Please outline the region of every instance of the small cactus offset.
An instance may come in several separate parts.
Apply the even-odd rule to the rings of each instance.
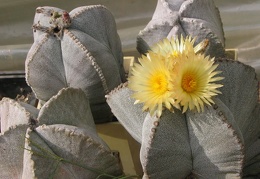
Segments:
[[[107,145],[97,134],[93,118],[90,109],[89,103],[83,91],[79,89],[67,88],[59,91],[57,95],[53,96],[50,100],[46,102],[40,110],[25,104],[16,102],[7,98],[1,101],[0,107],[1,121],[1,133],[0,137],[1,143],[0,147],[1,159],[0,168],[1,169],[0,178],[21,178],[25,179],[32,178],[99,178],[111,178],[122,175],[122,170],[119,159],[114,155]]]
[[[157,6],[151,20],[143,30],[141,30],[137,37],[137,49],[141,54],[145,54],[151,47],[160,41],[166,38],[179,37],[182,35],[185,37],[189,35],[195,37],[196,35],[196,43],[200,42],[205,39],[208,39],[209,44],[205,50],[206,54],[216,57],[223,57],[225,44],[224,33],[220,16],[219,11],[215,6],[213,0],[186,0],[188,1],[180,0],[158,0]]]
[[[110,121],[112,116],[109,107],[106,103],[104,96],[110,91],[125,80],[125,75],[123,67],[123,58],[120,39],[117,33],[115,21],[112,15],[104,6],[98,5],[79,7],[73,10],[69,13],[61,9],[53,7],[40,7],[36,9],[33,28],[34,32],[34,42],[27,56],[25,65],[27,82],[35,93],[37,98],[44,102],[48,100],[53,96],[57,94],[60,89],[68,87],[81,88],[85,93],[89,99],[92,112],[96,123]]]

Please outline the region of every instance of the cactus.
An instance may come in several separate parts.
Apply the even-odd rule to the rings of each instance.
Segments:
[[[222,70],[221,76],[225,78],[220,83],[224,86],[218,90],[222,93],[213,98],[214,104],[205,106],[203,111],[190,110],[181,112],[177,109],[172,110],[168,103],[161,116],[142,111],[142,105],[137,103],[144,98],[132,99],[134,91],[130,90],[127,83],[121,84],[106,96],[112,111],[117,118],[127,130],[141,145],[140,158],[144,173],[144,178],[251,178],[260,176],[259,164],[260,144],[259,140],[260,134],[260,105],[258,101],[258,83],[254,69],[237,61],[224,58],[224,35],[218,9],[211,0],[193,0],[183,1],[159,0],[151,21],[147,25],[139,34],[137,38],[137,48],[139,52],[147,55],[139,60],[141,65],[134,66],[133,72],[138,75],[145,71],[145,60],[151,61],[156,57],[160,60],[176,61],[181,60],[183,56],[178,55],[178,47],[173,43],[164,46],[165,42],[157,43],[166,38],[175,39],[187,36],[197,37],[195,44],[203,41],[207,42],[200,52],[215,58],[215,64],[218,64],[215,74]],[[132,87],[137,88],[145,78],[138,77],[129,79],[141,80]],[[155,105],[150,100],[143,109],[148,109],[150,103],[154,111]],[[145,91],[146,85],[141,90],[136,92],[139,96],[142,90],[148,93],[151,91]],[[185,47],[179,51],[185,51]],[[150,65],[150,69],[156,68]],[[185,43],[181,40],[180,44]],[[177,72],[176,76],[181,75]],[[186,53],[188,54],[189,46]]]
[[[76,8],[69,13],[63,10],[52,7],[43,7],[37,8],[33,26],[34,32],[34,42],[27,56],[26,63],[26,80],[43,104],[40,110],[24,103],[5,98],[0,103],[0,150],[1,154],[0,159],[0,178],[118,178],[123,175],[119,160],[115,157],[106,144],[97,134],[95,127],[95,122],[105,122],[111,120],[112,112],[127,130],[141,145],[140,158],[144,173],[143,178],[255,178],[260,177],[260,129],[260,104],[258,100],[258,82],[253,68],[236,61],[224,58],[224,35],[219,13],[212,0],[193,0],[183,1],[159,0],[153,18],[142,32],[137,36],[137,49],[144,54],[149,50],[157,51],[152,46],[163,39],[190,35],[197,36],[196,43],[205,40],[205,47],[201,48],[206,54],[216,58],[217,70],[221,71],[224,78],[222,82],[223,86],[220,90],[222,94],[217,97],[213,97],[215,104],[202,106],[204,110],[200,113],[186,108],[182,113],[177,108],[172,111],[165,110],[161,114],[162,106],[157,116],[147,112],[143,112],[141,104],[135,104],[131,91],[125,82],[120,41],[116,32],[114,19],[108,10],[102,6],[89,6]],[[211,78],[213,82],[221,78]]]
[[[118,35],[116,31],[116,27],[114,19],[112,15],[104,6],[98,5],[89,6],[79,7],[73,10],[69,13],[61,9],[53,7],[40,7],[36,9],[33,28],[34,30],[34,42],[28,53],[25,65],[27,82],[34,92],[37,98],[44,102],[50,99],[52,96],[57,94],[60,89],[68,87],[81,88],[85,93],[89,99],[92,112],[96,123],[110,121],[112,116],[109,106],[106,103],[104,95],[121,83],[125,81],[125,76],[123,66],[123,58],[121,48],[121,43]]]
[[[214,99],[215,105],[206,107],[206,110],[202,113],[198,113],[190,111],[183,114],[177,110],[173,113],[165,110],[160,118],[152,117],[146,112],[142,112],[139,106],[134,106],[133,99],[130,97],[133,92],[127,88],[127,83],[121,85],[110,93],[107,97],[107,101],[115,115],[122,124],[137,141],[141,143],[140,157],[144,172],[144,178],[183,178],[191,176],[199,178],[235,178],[251,176],[259,177],[259,140],[260,132],[259,128],[260,124],[260,105],[258,101],[258,82],[253,68],[236,61],[225,59],[220,59],[215,62],[219,64],[218,69],[223,70],[222,74],[225,78],[223,82],[222,94],[218,98]]]
[[[22,160],[23,162],[23,151],[22,147],[24,146],[24,137],[26,129],[29,127],[28,123],[32,124],[32,119],[38,116],[38,110],[24,103],[18,103],[8,98],[3,98],[0,102],[0,143],[0,153],[1,151],[0,160],[0,168],[1,172],[0,174],[0,178],[21,178],[22,174],[23,165]]]
[[[90,109],[89,103],[87,98],[83,91],[79,89],[67,88],[61,90],[41,107],[43,108],[39,110],[29,105],[6,98],[2,100],[0,105],[1,123],[0,148],[1,154],[0,161],[0,170],[1,168],[0,178],[91,178],[101,177],[104,178],[109,178],[122,175],[122,169],[118,158],[114,156],[112,152],[106,144],[97,134],[93,118]]]
[[[185,38],[188,35],[195,37],[197,37],[196,42],[200,42],[205,39],[209,39],[209,44],[206,50],[206,54],[216,57],[224,57],[224,48],[225,44],[224,39],[224,33],[222,28],[222,24],[219,12],[215,6],[213,0],[186,0],[188,1],[180,0],[176,1],[172,0],[158,0],[158,2],[155,11],[151,20],[143,30],[141,30],[137,37],[137,49],[141,54],[145,54],[153,45],[162,40],[166,38],[178,37],[182,34]]]

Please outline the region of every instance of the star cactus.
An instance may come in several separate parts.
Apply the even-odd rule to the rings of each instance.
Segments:
[[[211,0],[190,0],[186,1],[158,0],[157,6],[151,21],[147,25],[139,34],[137,38],[137,50],[147,56],[139,59],[141,65],[134,66],[132,75],[138,75],[127,83],[123,83],[106,96],[113,113],[130,134],[141,144],[140,158],[144,174],[143,178],[260,178],[260,161],[259,157],[260,151],[260,117],[259,88],[254,69],[240,62],[224,57],[224,35],[218,9]],[[212,92],[205,97],[212,95],[212,104],[205,104],[203,112],[190,109],[184,112],[176,108],[173,110],[164,98],[158,102],[166,101],[164,109],[160,115],[154,115],[147,111],[143,111],[142,108],[148,110],[141,102],[142,96],[136,102],[136,91],[132,91],[133,85],[136,89],[148,89],[138,81],[144,81],[139,74],[148,77],[152,74],[143,74],[138,71],[144,63],[144,59],[148,61],[157,55],[157,60],[182,60],[174,50],[169,54],[165,53],[176,47],[172,44],[172,48],[163,49],[164,39],[180,39],[187,36],[197,37],[194,46],[203,41],[208,42],[200,53],[215,57],[214,63],[217,67],[216,72],[210,71],[214,74],[220,72],[223,79],[219,82],[222,87],[218,89],[221,93],[216,96]],[[155,107],[156,97],[148,103]],[[155,43],[159,46],[160,50],[154,49]],[[181,51],[189,50],[185,46]],[[155,69],[152,64],[147,67]],[[177,68],[175,62],[172,69]],[[179,73],[172,75],[178,77]],[[198,105],[198,100],[193,102]],[[136,80],[137,84],[133,84]]]
[[[227,59],[220,59],[215,62],[219,64],[218,69],[223,71],[222,76],[226,77],[223,81],[224,87],[219,90],[223,93],[214,99],[215,104],[211,106],[206,106],[205,111],[200,113],[188,110],[184,115],[176,108],[174,113],[167,110],[163,111],[162,116],[158,118],[142,111],[142,104],[134,105],[134,101],[131,97],[133,93],[127,86],[127,83],[121,85],[113,91],[107,97],[107,101],[116,117],[127,130],[141,145],[140,158],[144,172],[144,178],[169,178],[173,177],[180,178],[192,177],[201,178],[236,178],[254,176],[259,176],[259,161],[258,157],[260,149],[259,140],[260,132],[259,128],[260,124],[260,105],[258,101],[258,83],[254,69],[239,62]]]
[[[37,96],[43,103],[50,99],[52,96],[57,94],[60,89],[68,87],[81,88],[85,93],[89,99],[92,112],[96,123],[105,122],[110,121],[112,116],[110,109],[105,100],[105,95],[119,84],[125,81],[125,76],[123,66],[123,57],[121,49],[121,43],[116,30],[116,26],[114,18],[110,12],[103,6],[99,5],[79,7],[73,10],[69,13],[61,9],[53,7],[40,7],[36,9],[33,28],[34,30],[34,42],[28,53],[25,65],[27,82]]]
[[[79,89],[67,88],[61,90],[42,106],[44,107],[39,110],[29,105],[5,98],[0,102],[1,127],[0,142],[1,140],[0,150],[1,154],[0,159],[0,170],[1,168],[0,178],[90,178],[105,177],[110,178],[122,175],[122,169],[119,160],[113,153],[106,144],[97,134],[93,118],[90,109],[89,103],[87,98],[83,91]]]

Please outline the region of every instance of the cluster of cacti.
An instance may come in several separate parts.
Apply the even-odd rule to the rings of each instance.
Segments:
[[[48,100],[61,89],[66,87],[81,88],[85,93],[90,101],[90,105],[93,116],[96,123],[105,122],[110,121],[112,116],[111,111],[105,100],[105,94],[106,94],[121,83],[125,81],[125,76],[123,66],[123,57],[121,47],[121,42],[117,33],[114,17],[104,6],[96,5],[91,6],[80,7],[73,10],[69,13],[60,9],[52,7],[41,7],[37,8],[33,26],[34,32],[34,42],[27,56],[25,67],[26,71],[26,78],[27,82],[34,92],[37,98],[44,102]]]
[[[223,93],[214,98],[214,104],[205,106],[204,111],[200,112],[192,110],[182,111],[174,108],[174,112],[165,109],[158,117],[142,110],[142,104],[137,104],[133,96],[134,92],[128,88],[123,67],[123,59],[120,39],[117,33],[114,19],[110,12],[103,6],[96,5],[76,8],[69,13],[58,8],[50,7],[37,7],[33,26],[34,34],[34,42],[28,54],[25,65],[27,82],[43,106],[39,109],[24,103],[5,98],[0,103],[0,178],[111,178],[115,178],[123,174],[119,159],[112,152],[103,140],[97,135],[95,123],[106,122],[110,121],[113,113],[134,139],[141,144],[140,158],[144,173],[143,178],[255,178],[260,177],[260,105],[258,99],[258,82],[253,68],[234,60],[225,58],[224,49],[224,35],[219,12],[212,0],[159,0],[151,21],[139,34],[137,38],[137,48],[140,53],[145,54],[149,51],[157,52],[153,45],[166,38],[196,37],[195,45],[202,41],[206,44],[197,53],[203,53],[215,57],[215,63],[219,65],[216,70],[222,71],[221,76],[225,78],[220,83],[224,86],[219,89]]]
[[[260,105],[258,101],[258,83],[254,69],[237,61],[224,58],[224,38],[221,20],[217,9],[212,1],[204,0],[173,1],[159,0],[152,19],[145,28],[139,35],[137,39],[137,48],[140,53],[146,53],[149,49],[154,50],[153,45],[165,38],[177,37],[189,35],[197,37],[197,43],[207,38],[209,43],[205,50],[206,54],[216,58],[214,63],[219,65],[216,70],[222,71],[221,76],[225,78],[220,82],[223,86],[219,90],[223,93],[214,98],[215,104],[205,106],[204,111],[200,113],[190,110],[184,113],[176,109],[173,113],[165,109],[161,117],[151,116],[150,113],[142,111],[142,104],[134,104],[135,100],[132,98],[134,91],[130,90],[127,83],[122,84],[107,96],[107,101],[111,108],[113,113],[127,130],[141,145],[140,158],[144,173],[143,178],[250,178],[256,178],[260,177],[260,129]]]
[[[61,90],[43,105],[41,109],[39,110],[25,103],[15,101],[5,97],[0,104],[1,129],[0,142],[1,140],[0,150],[1,154],[0,159],[0,170],[1,168],[0,178],[6,179],[9,178],[22,178],[26,179],[31,178],[95,178],[99,176],[111,178],[111,176],[117,176],[122,175],[122,170],[119,159],[115,156],[103,140],[97,134],[93,118],[91,112],[88,99],[81,89],[66,88]]]
[[[105,100],[105,95],[125,80],[121,43],[117,33],[114,19],[112,15],[104,6],[96,5],[92,6],[80,7],[68,13],[63,10],[52,7],[37,7],[33,26],[34,34],[34,42],[28,53],[25,65],[27,82],[43,106],[39,109],[27,104],[6,98],[0,102],[0,120],[1,124],[0,145],[0,171],[0,178],[86,178],[113,178],[123,175],[120,159],[114,155],[105,142],[97,135],[95,123],[111,121],[112,115],[111,111]]]

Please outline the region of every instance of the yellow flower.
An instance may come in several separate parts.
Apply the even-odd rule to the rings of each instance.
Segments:
[[[170,71],[168,65],[160,54],[149,52],[147,56],[143,56],[139,60],[140,64],[136,63],[132,69],[132,76],[129,77],[128,82],[130,84],[127,86],[135,92],[132,97],[136,99],[135,103],[144,103],[143,110],[148,110],[152,116],[153,115],[156,114],[157,118],[161,116],[163,108],[165,107],[170,110],[173,110],[172,106],[178,107],[175,102],[173,98],[172,83]]]
[[[151,48],[152,51],[161,55],[162,55],[167,62],[170,67],[170,68],[174,68],[176,61],[178,61],[180,56],[184,54],[186,54],[190,52],[198,53],[203,52],[208,44],[208,40],[207,39],[201,42],[194,47],[194,44],[196,39],[191,37],[192,36],[188,36],[184,39],[182,35],[181,34],[180,41],[177,37],[176,40],[173,36],[170,40],[167,38],[159,42],[152,47]]]
[[[214,58],[210,59],[209,57],[206,57],[202,54],[197,54],[193,51],[190,51],[184,55],[180,56],[179,60],[176,63],[172,71],[173,88],[175,95],[176,102],[183,106],[183,114],[188,108],[192,110],[196,107],[197,111],[199,112],[204,109],[204,103],[211,105],[213,102],[212,97],[220,93],[222,93],[216,89],[224,85],[213,83],[223,79],[223,77],[214,77],[222,71],[215,71],[218,65],[214,63]]]
[[[203,41],[194,47],[195,39],[193,39],[189,36],[184,39],[181,35],[180,40],[171,38],[171,40],[166,39],[152,47],[152,51],[149,51],[146,55],[139,59],[140,64],[136,63],[132,70],[132,75],[129,79],[129,88],[136,92],[132,95],[136,99],[135,103],[144,103],[143,110],[148,110],[152,116],[155,112],[158,117],[160,117],[164,107],[173,112],[173,107],[180,108],[182,105],[182,113],[186,112],[188,108],[191,110],[195,109],[199,112],[204,110],[204,105],[206,104],[211,105],[213,102],[212,97],[220,93],[217,89],[224,85],[214,83],[221,80],[224,78],[216,76],[222,72],[220,71],[215,71],[218,65],[213,63],[215,58],[205,57],[203,53],[208,43],[207,39]]]
[[[175,96],[176,103],[180,103],[181,106],[183,106],[183,112],[185,112],[188,108],[192,110],[196,107],[197,111],[199,112],[204,109],[204,103],[209,104],[214,103],[211,98],[221,92],[215,90],[223,85],[214,83],[213,82],[223,79],[222,77],[216,77],[214,76],[222,72],[218,71],[214,72],[218,65],[214,65],[214,60],[204,56],[203,53],[208,44],[207,38],[195,46],[194,47],[195,39],[188,35],[185,39],[182,35],[179,40],[178,38],[165,39],[151,48],[153,52],[161,54],[170,66],[171,70],[173,84],[173,89]]]
[[[190,43],[194,44],[194,40],[193,40],[189,37],[188,37],[184,40],[183,36],[182,35],[179,42],[179,39],[171,38],[170,40],[166,38],[156,44],[152,47],[151,48],[152,51],[156,53],[160,53],[162,56],[167,57],[172,54],[178,55],[176,54],[181,53],[182,53],[185,48],[185,42],[192,42]]]

